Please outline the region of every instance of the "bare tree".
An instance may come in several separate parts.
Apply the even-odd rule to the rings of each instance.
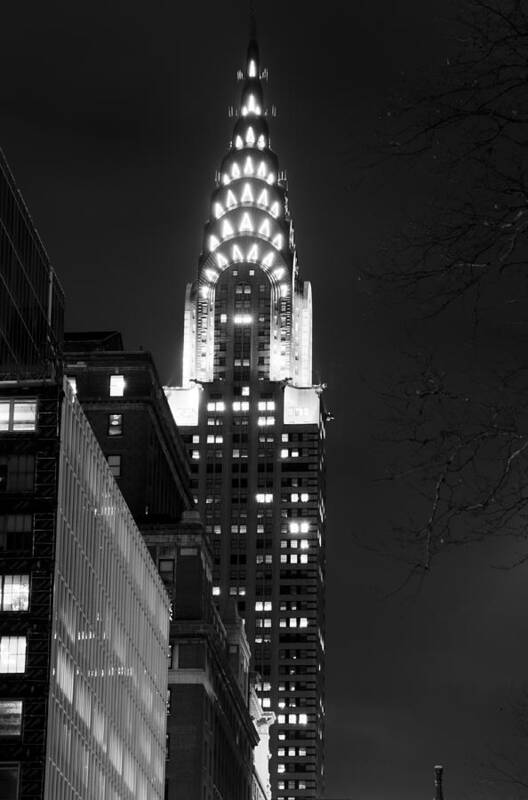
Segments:
[[[391,410],[388,430],[396,452],[389,478],[407,481],[419,497],[418,512],[398,528],[398,540],[415,572],[427,571],[434,556],[445,547],[490,537],[511,536],[525,542],[528,538],[528,190],[528,3],[517,0],[468,0],[461,13],[458,53],[446,66],[437,89],[401,105],[390,119],[392,130],[385,158],[427,162],[437,174],[442,195],[425,218],[412,224],[387,251],[379,266],[368,277],[392,297],[401,296],[415,315],[414,338],[420,338],[420,350],[407,376],[400,376],[384,396]],[[442,343],[446,330],[455,355]]]

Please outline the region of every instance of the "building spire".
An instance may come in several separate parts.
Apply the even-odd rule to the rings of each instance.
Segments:
[[[443,793],[442,779],[443,777],[443,766],[439,765],[434,766],[435,776],[435,796],[434,800],[444,800]]]
[[[250,0],[249,5],[249,38],[250,42],[257,42],[257,36],[256,15],[253,0]]]

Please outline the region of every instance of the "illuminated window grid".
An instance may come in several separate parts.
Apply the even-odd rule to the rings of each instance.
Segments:
[[[55,583],[51,660],[52,670],[49,712],[44,800],[64,800],[73,796],[92,798],[107,797],[113,800],[162,799],[165,756],[166,698],[169,602],[160,579],[139,532],[120,493],[80,406],[71,402],[67,391],[62,411]],[[84,504],[87,512],[79,516],[76,510]]]

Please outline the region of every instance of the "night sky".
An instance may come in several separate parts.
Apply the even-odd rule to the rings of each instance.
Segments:
[[[386,455],[377,435],[383,407],[376,389],[386,372],[398,367],[406,322],[403,307],[379,302],[358,277],[362,268],[375,261],[385,242],[418,210],[430,191],[427,169],[411,171],[396,165],[368,168],[393,93],[411,89],[443,65],[454,48],[446,0],[414,0],[343,3],[328,0],[311,11],[305,2],[271,0],[256,9],[262,63],[270,72],[267,102],[278,106],[278,118],[270,121],[272,144],[289,179],[289,194],[302,272],[314,288],[314,378],[329,383],[325,401],[334,414],[328,444],[327,797],[366,800],[420,800],[433,795],[433,764],[445,764],[445,799],[518,797],[514,791],[488,783],[492,754],[512,748],[512,708],[527,672],[526,602],[528,565],[512,571],[493,569],[516,554],[499,545],[460,550],[440,558],[419,592],[392,593],[405,575],[405,568],[362,547],[390,532],[392,520],[414,502],[404,491],[376,480],[384,472]],[[179,381],[185,284],[194,278],[215,172],[228,145],[231,128],[226,106],[237,103],[236,70],[242,66],[247,42],[247,3],[117,2],[34,2],[4,3],[0,35],[0,142],[67,295],[67,329],[121,329],[128,349],[142,347],[153,352],[163,382]]]

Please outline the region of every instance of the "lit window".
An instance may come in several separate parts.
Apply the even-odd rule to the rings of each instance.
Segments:
[[[225,324],[227,321],[227,314],[223,313],[220,316],[220,322],[221,324]]]
[[[253,227],[250,216],[247,212],[243,214],[239,228],[239,232],[253,232]]]
[[[285,764],[281,763],[280,762],[277,766],[277,772],[280,774],[285,773]]]
[[[269,238],[271,232],[269,218],[266,217],[263,221],[258,230],[259,234],[264,237]]]
[[[0,700],[0,737],[20,736],[22,731],[22,701],[18,700]]]
[[[253,319],[250,314],[234,314],[234,324],[239,325],[248,325],[252,323]]]
[[[112,454],[107,457],[109,467],[111,472],[114,477],[121,477],[121,455]]]
[[[263,708],[270,708],[271,706],[271,699],[267,697],[263,697],[261,702]]]
[[[234,401],[233,404],[233,410],[236,411],[248,412],[249,410],[249,401]]]
[[[257,503],[269,503],[273,502],[273,494],[271,493],[259,493],[256,495],[256,499]]]
[[[110,378],[110,388],[109,390],[110,396],[119,397],[124,396],[124,390],[126,385],[125,380],[123,375],[111,375]]]
[[[16,637],[2,636],[0,639],[0,673],[23,673],[25,670],[26,656],[26,637]]]
[[[200,436],[195,434],[195,435],[192,436],[192,442],[195,443],[199,443],[200,439]]]
[[[299,523],[297,522],[290,522],[289,529],[290,529],[290,533],[297,534],[295,533],[299,533]]]
[[[298,720],[299,724],[304,725],[306,725],[308,722],[308,715],[305,713],[301,713],[300,715],[299,713]]]
[[[37,406],[36,401],[4,400],[0,402],[0,431],[17,432],[34,431],[36,426],[36,412]]]
[[[122,414],[110,414],[108,421],[108,436],[118,436],[122,435],[123,431],[123,418]]]
[[[218,586],[213,586],[212,591],[213,596],[219,596],[220,594],[220,587]]]
[[[297,715],[295,714],[288,714],[288,723],[291,724],[296,724],[297,722]]]
[[[288,456],[288,450],[286,449],[281,449],[281,450],[280,454],[281,458],[287,458]]]
[[[306,503],[304,502],[309,502],[309,494],[307,493],[301,493],[300,500],[301,498],[301,502]]]
[[[300,533],[308,533],[309,531],[309,522],[303,521],[300,524]]]
[[[27,611],[29,606],[29,575],[5,575],[0,577],[1,603],[1,611]]]
[[[303,539],[301,540],[300,541],[300,548],[304,550],[308,549],[309,548],[309,544],[308,540],[304,539]]]
[[[308,619],[306,618],[300,618],[299,621],[299,626],[300,628],[304,628],[308,627]]]
[[[300,559],[300,563],[303,564],[307,564],[308,562],[308,555],[306,554],[301,554]]]
[[[241,392],[242,396],[249,396],[250,392],[250,387],[248,386],[243,386]]]
[[[191,456],[193,460],[199,460],[200,458],[200,454],[199,450],[192,450]]]
[[[294,493],[290,494],[290,501],[294,503],[296,503],[299,501],[299,497],[298,493]]]
[[[277,717],[278,724],[285,724],[285,719],[286,719],[284,714],[279,714]]]

